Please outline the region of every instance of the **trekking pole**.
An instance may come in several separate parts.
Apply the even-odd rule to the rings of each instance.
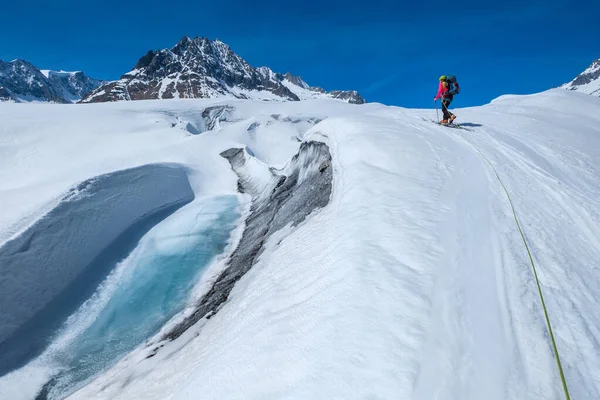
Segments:
[[[438,110],[437,101],[434,100],[434,101],[436,108],[436,114],[437,122],[440,123]]]

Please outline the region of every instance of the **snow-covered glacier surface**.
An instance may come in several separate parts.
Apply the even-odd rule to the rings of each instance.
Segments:
[[[0,378],[0,398],[139,399],[340,399],[487,400],[560,399],[564,396],[532,269],[502,185],[486,160],[492,163],[510,194],[537,268],[572,399],[600,399],[600,276],[597,272],[600,249],[600,113],[600,99],[560,89],[529,96],[505,96],[485,106],[454,111],[465,130],[453,130],[431,123],[436,110],[412,110],[375,104],[357,106],[322,100],[283,103],[225,100],[172,100],[72,106],[7,104],[0,106],[0,244],[5,246],[58,206],[70,189],[91,178],[151,165],[183,165],[194,199],[148,229],[81,306],[72,312],[39,356]],[[146,295],[155,287],[159,296]]]

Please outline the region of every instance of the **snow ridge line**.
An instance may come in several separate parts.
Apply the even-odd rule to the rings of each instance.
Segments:
[[[508,190],[496,169],[492,163],[479,148],[465,137],[461,135],[461,137],[475,149],[485,160],[490,166],[504,190],[508,199],[515,221],[526,250],[530,261],[536,282],[540,299],[544,313],[547,326],[555,356],[566,400],[571,400],[568,389],[566,380],[560,359],[558,349],[553,332],[549,316],[543,295],[535,264],[529,247],[520,223],[511,197]]]

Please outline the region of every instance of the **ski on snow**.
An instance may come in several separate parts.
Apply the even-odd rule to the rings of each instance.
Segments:
[[[447,124],[443,124],[439,122],[437,124],[441,126],[442,126],[455,129],[464,129],[459,124],[451,123]]]
[[[428,120],[428,121],[440,126],[441,126],[454,129],[466,130],[470,131],[470,130],[455,123],[443,124],[441,122],[431,119]],[[423,120],[426,120],[424,117]]]

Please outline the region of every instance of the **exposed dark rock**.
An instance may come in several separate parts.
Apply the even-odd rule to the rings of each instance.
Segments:
[[[0,61],[0,85],[6,89],[5,94],[10,93],[12,100],[17,102],[35,100],[63,103],[69,102],[60,96],[57,90],[48,79],[42,74],[40,70],[31,64],[23,60],[15,60],[8,63]]]
[[[0,87],[0,101],[9,101],[13,100],[13,94],[7,89],[1,86]]]
[[[328,92],[324,89],[320,87],[314,86],[315,87],[311,87],[311,90],[315,92],[322,93],[324,94]]]
[[[332,97],[337,99],[344,100],[352,104],[363,104],[367,102],[362,97],[357,91],[343,91],[335,90],[335,91],[328,92]]]
[[[329,92],[320,87],[308,85],[301,77],[297,77],[288,72],[284,75],[284,79],[293,84],[303,89],[307,90],[311,92],[325,95],[325,97],[329,97],[346,101],[352,104],[362,104],[366,103],[365,99],[360,96],[357,91],[346,91],[336,90]]]
[[[235,284],[257,261],[264,249],[264,244],[272,234],[289,224],[296,226],[315,210],[326,206],[330,200],[332,185],[331,155],[326,144],[319,142],[306,142],[301,144],[298,154],[294,156],[287,168],[282,171],[272,170],[273,180],[262,187],[262,195],[246,170],[247,156],[244,150],[235,148],[224,151],[221,155],[228,160],[239,177],[238,183],[240,192],[252,194],[253,202],[250,214],[246,221],[246,227],[238,246],[232,255],[227,268],[218,278],[209,291],[198,303],[196,311],[183,322],[172,330],[164,339],[174,340],[204,317],[213,317],[218,311],[220,306],[226,301]]]
[[[134,68],[137,69],[141,69],[146,67],[149,66],[153,59],[155,55],[154,51],[150,50],[141,58],[139,60],[135,66]]]
[[[310,87],[301,77],[297,77],[288,72],[284,76],[284,78],[295,85],[305,89],[310,89]]]
[[[583,73],[576,78],[573,82],[573,85],[582,85],[590,83],[595,80],[600,78],[600,59],[595,60],[587,70],[588,72]]]
[[[586,86],[596,81],[600,81],[600,59],[597,59],[584,71],[579,75],[572,81],[562,86],[564,88],[570,90],[578,91],[596,96],[600,96],[600,82],[594,85]]]
[[[294,87],[305,89],[325,96],[355,103],[365,102],[355,91],[342,95],[332,95],[319,88],[312,88],[301,79],[288,73],[284,75],[277,73],[266,67],[254,68],[232,51],[229,46],[218,40],[212,41],[206,38],[190,38],[185,36],[173,48],[149,52],[138,60],[133,70],[123,75],[119,81],[108,83],[87,95],[81,102],[101,102],[123,100],[161,99],[182,98],[209,98],[228,95],[241,99],[252,98],[251,92],[269,92],[282,100],[297,101],[301,99]],[[294,85],[286,84],[286,80]]]
[[[18,59],[10,62],[0,61],[0,101],[13,101],[18,102],[37,101],[61,103],[71,103],[78,100],[105,82],[87,77],[81,72],[44,71],[44,73],[39,69],[26,61]]]
[[[186,36],[171,49],[164,49],[157,52],[150,51],[138,61],[134,70],[122,76],[120,81],[110,83],[89,94],[82,102],[98,102],[120,100],[164,99],[173,98],[208,98],[227,94],[240,98],[246,97],[240,90],[253,91],[268,91],[286,100],[298,100],[297,96],[281,83],[281,76],[266,68],[254,68],[231,50],[229,46],[219,40],[213,41],[203,38],[190,39]]]

